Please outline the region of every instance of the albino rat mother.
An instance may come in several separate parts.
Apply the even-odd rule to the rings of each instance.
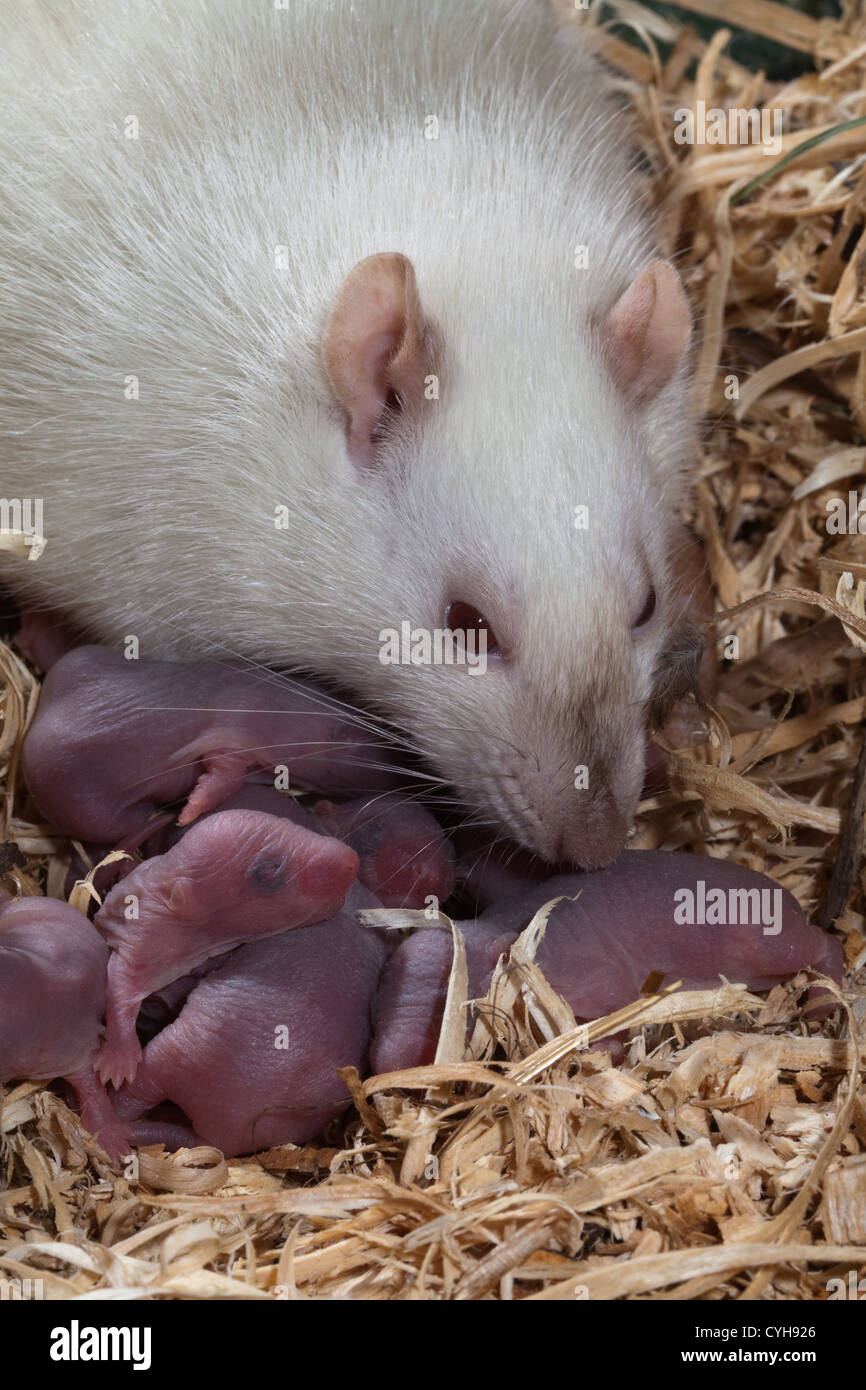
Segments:
[[[128,0],[120,11],[97,0],[39,0],[5,9],[0,191],[7,210],[0,245],[9,273],[0,355],[0,391],[7,404],[2,466],[6,496],[41,501],[47,548],[36,562],[3,555],[1,575],[27,605],[56,607],[101,641],[137,634],[147,657],[240,655],[336,679],[401,726],[468,806],[547,860],[600,866],[622,847],[641,788],[648,704],[683,637],[671,566],[683,539],[677,515],[690,432],[683,361],[691,320],[676,272],[658,258],[630,171],[627,127],[596,64],[544,0],[287,0],[285,7],[220,0]],[[388,665],[379,660],[383,632],[404,622],[425,630],[484,628],[490,657],[485,675],[452,665]]]

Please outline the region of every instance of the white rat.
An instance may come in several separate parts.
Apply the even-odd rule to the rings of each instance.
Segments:
[[[40,501],[47,547],[37,561],[4,555],[1,574],[25,605],[57,609],[103,642],[137,634],[146,657],[241,656],[338,681],[405,732],[471,812],[547,859],[598,867],[622,847],[639,796],[652,694],[683,646],[683,606],[673,580],[691,435],[685,362],[691,318],[676,271],[654,256],[652,228],[634,186],[627,122],[581,38],[542,0],[34,0],[5,8],[0,186],[6,214],[0,240],[8,281],[0,357],[5,498]],[[490,657],[483,675],[464,666],[383,664],[382,633],[405,622],[422,630],[484,628]]]

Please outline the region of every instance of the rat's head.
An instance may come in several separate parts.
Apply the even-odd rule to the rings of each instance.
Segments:
[[[366,488],[382,493],[384,581],[377,575],[379,606],[368,605],[379,648],[379,674],[359,680],[399,721],[472,813],[546,859],[596,868],[616,855],[629,833],[644,775],[647,730],[655,698],[699,648],[690,641],[676,582],[677,548],[683,544],[674,479],[683,460],[663,458],[678,433],[670,415],[683,407],[681,362],[690,333],[690,316],[678,278],[667,264],[655,260],[605,313],[576,322],[573,305],[513,306],[500,324],[494,307],[475,334],[438,311],[435,331],[422,314],[411,264],[403,256],[374,256],[356,266],[341,292],[325,338],[325,364],[347,420],[347,450]],[[532,333],[533,314],[546,316],[545,337],[562,345],[554,360],[520,350]],[[447,632],[467,634],[455,647]]]

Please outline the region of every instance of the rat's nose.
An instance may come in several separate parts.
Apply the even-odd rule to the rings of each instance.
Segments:
[[[629,829],[626,819],[611,805],[609,808],[594,808],[590,814],[568,824],[562,831],[558,839],[553,861],[570,865],[583,870],[592,870],[602,868],[614,859],[624,847]]]
[[[521,842],[549,865],[587,870],[602,868],[613,860],[624,847],[638,802],[644,761],[636,747],[634,757],[623,766],[611,754],[604,758],[599,755],[588,769],[587,786],[565,784],[561,778],[540,768],[535,775],[525,772],[520,785],[523,801]]]

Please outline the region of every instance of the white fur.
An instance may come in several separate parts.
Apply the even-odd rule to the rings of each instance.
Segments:
[[[65,609],[103,641],[138,633],[146,657],[232,652],[337,678],[396,718],[480,813],[547,854],[574,816],[573,765],[591,763],[596,787],[581,816],[611,797],[630,814],[641,778],[643,706],[670,615],[663,611],[639,641],[628,630],[650,570],[664,595],[689,429],[682,373],[642,418],[626,416],[591,329],[652,256],[652,239],[628,169],[628,130],[596,66],[543,0],[292,0],[284,11],[267,0],[22,0],[4,12],[0,181],[6,216],[0,238],[9,284],[0,351],[4,495],[44,497],[47,549],[35,564],[6,558],[2,575],[27,601]],[[342,278],[362,256],[400,250],[414,262],[423,310],[438,325],[444,347],[440,398],[419,428],[394,440],[381,473],[360,479],[344,456],[343,425],[321,362],[321,333]],[[486,612],[513,656],[481,679],[448,669],[382,667],[378,632],[401,621],[441,628],[445,602],[462,597]],[[289,533],[273,527],[274,508],[285,502],[293,514]],[[574,507],[589,504],[591,530],[574,530]],[[574,269],[575,246],[589,245],[590,270]],[[439,140],[424,139],[426,116],[439,117]],[[141,382],[138,402],[123,396],[130,373]],[[124,138],[126,117],[139,119],[139,139]],[[275,266],[275,247],[288,247],[288,269]]]

